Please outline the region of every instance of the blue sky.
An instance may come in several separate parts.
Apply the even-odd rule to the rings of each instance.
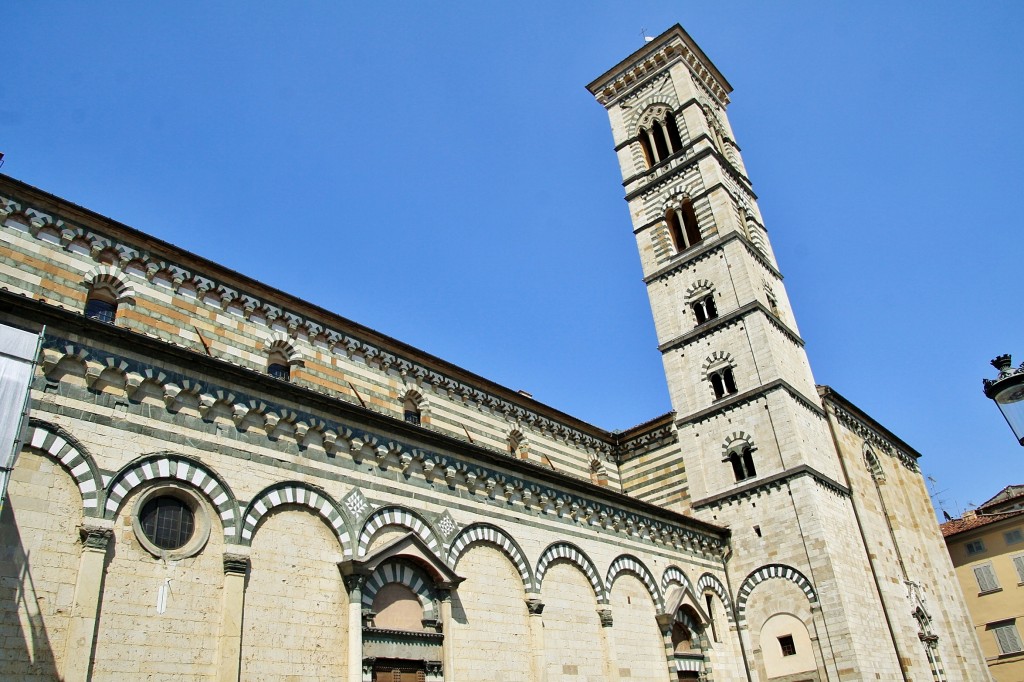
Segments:
[[[653,36],[679,21],[736,88],[729,114],[766,221],[817,381],[832,386],[916,447],[947,511],[982,502],[1008,483],[1024,483],[1024,452],[980,387],[993,356],[1007,351],[1024,360],[1021,282],[1024,66],[1021,3],[889,3],[399,2],[384,3],[12,3],[6,10],[0,98],[0,144],[6,173],[361,322],[607,429],[627,428],[670,408],[605,112],[583,87],[642,44],[641,28]]]

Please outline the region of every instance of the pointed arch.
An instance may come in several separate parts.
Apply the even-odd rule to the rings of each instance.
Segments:
[[[387,584],[398,583],[407,587],[415,593],[423,609],[424,620],[435,620],[439,617],[436,611],[434,597],[430,582],[418,569],[407,563],[392,559],[377,567],[368,578],[362,589],[362,609],[371,611],[376,594]]]
[[[697,593],[702,594],[707,592],[711,592],[717,596],[723,604],[728,620],[732,623],[735,618],[731,601],[729,597],[728,592],[719,579],[710,573],[703,573],[697,581]]]
[[[101,478],[93,457],[81,443],[67,432],[57,426],[35,418],[30,418],[28,434],[25,441],[26,447],[30,447],[56,462],[71,475],[82,497],[83,514],[87,516],[97,516],[101,514],[100,501],[102,493]]]
[[[475,523],[465,528],[453,539],[448,551],[448,563],[453,569],[457,568],[459,559],[468,547],[477,543],[488,544],[495,547],[510,559],[522,579],[525,590],[529,590],[533,584],[533,577],[528,563],[520,546],[511,537],[498,527],[485,523]]]
[[[345,554],[350,554],[351,537],[338,503],[325,492],[302,482],[288,481],[275,484],[265,489],[255,496],[246,508],[241,520],[241,541],[243,545],[250,545],[257,527],[264,516],[277,506],[289,504],[307,508],[322,518],[331,528]]]
[[[210,469],[196,460],[172,453],[165,452],[146,455],[131,462],[119,471],[108,483],[104,517],[110,519],[114,518],[126,496],[144,482],[162,479],[176,480],[196,488],[204,494],[217,511],[223,527],[225,541],[234,543],[237,533],[238,504],[230,488]]]
[[[623,573],[629,573],[638,578],[645,586],[650,594],[658,613],[664,611],[664,598],[652,573],[644,563],[632,555],[624,554],[616,558],[610,565],[605,582],[606,592],[611,593],[613,584],[616,578]]]
[[[564,560],[577,566],[584,574],[590,583],[600,604],[608,604],[607,593],[592,560],[576,546],[567,542],[561,541],[552,544],[544,551],[538,560],[534,571],[535,579],[535,590],[539,592],[542,587],[544,576],[552,563],[559,560]]]
[[[781,564],[769,564],[756,569],[749,574],[741,585],[737,594],[737,616],[742,621],[745,617],[745,607],[753,590],[761,583],[770,579],[778,579],[787,580],[794,583],[803,591],[809,602],[813,605],[817,603],[818,599],[816,592],[808,579],[798,570],[790,566]]]
[[[357,556],[362,557],[366,555],[373,535],[384,526],[393,525],[403,526],[416,534],[434,554],[440,556],[441,544],[438,535],[428,522],[415,512],[406,508],[395,506],[388,506],[378,510],[368,517],[360,533],[358,547]]]

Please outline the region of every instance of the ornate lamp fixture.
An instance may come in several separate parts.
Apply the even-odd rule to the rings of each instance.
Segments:
[[[985,395],[996,403],[1001,412],[1013,431],[1020,444],[1024,447],[1024,362],[1016,370],[1012,366],[1010,354],[997,356],[991,363],[1000,372],[995,380],[985,379],[983,381]]]

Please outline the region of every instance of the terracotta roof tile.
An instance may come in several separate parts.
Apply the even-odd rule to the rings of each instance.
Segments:
[[[940,525],[940,527],[943,537],[947,537],[972,530],[987,525],[1012,517],[1024,515],[1024,509],[1004,513],[987,515],[978,515],[972,518],[960,518],[951,520]]]

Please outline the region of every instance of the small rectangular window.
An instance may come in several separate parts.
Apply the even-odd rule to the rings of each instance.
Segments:
[[[966,552],[968,556],[979,554],[984,552],[986,548],[982,540],[976,540],[965,543]]]
[[[1021,640],[1014,621],[995,624],[989,626],[996,638],[999,649],[1001,654],[1012,654],[1024,651]]]
[[[1007,545],[1012,545],[1024,542],[1024,530],[1018,528],[1004,533],[1004,539]]]
[[[796,654],[795,644],[792,635],[786,635],[778,637],[783,656],[792,656]]]
[[[997,581],[991,564],[987,563],[976,567],[973,569],[978,583],[980,592],[983,593],[992,592],[1000,589],[999,585]]]

